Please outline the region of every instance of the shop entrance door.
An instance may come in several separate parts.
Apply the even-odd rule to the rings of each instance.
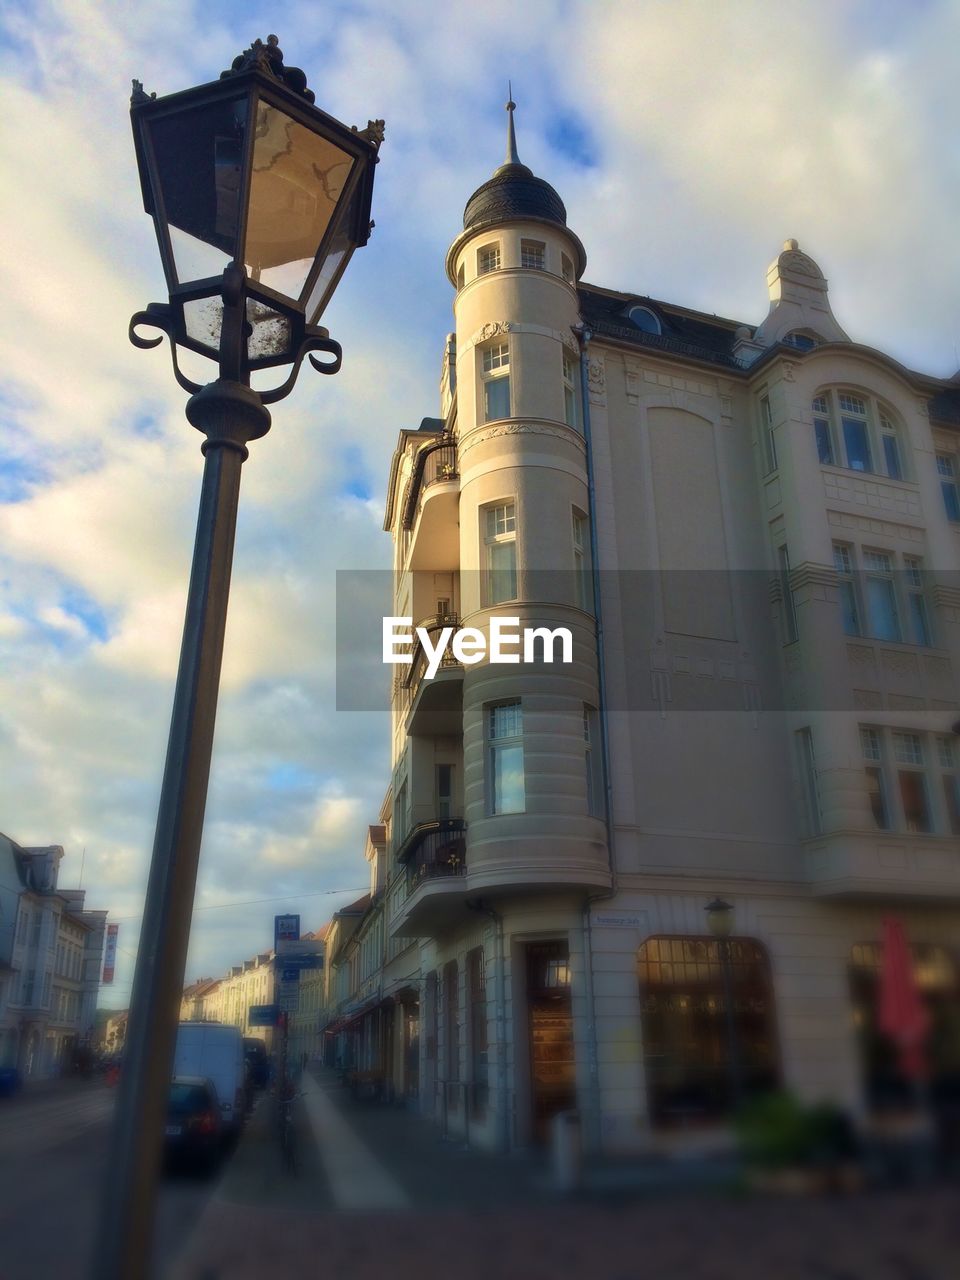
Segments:
[[[559,1112],[572,1109],[576,1104],[575,1058],[569,972],[569,949],[565,940],[526,944],[527,994],[530,1047],[532,1134],[534,1142],[542,1144],[548,1140],[552,1117]]]

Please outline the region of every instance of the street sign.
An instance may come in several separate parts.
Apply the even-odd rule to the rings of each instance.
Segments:
[[[280,971],[280,979],[282,983],[298,983],[301,970],[299,966],[289,966],[285,964]]]
[[[322,944],[315,939],[304,938],[306,939],[287,940],[281,939],[277,940],[275,947],[276,954],[285,960],[289,957],[298,956],[309,956],[322,954]]]
[[[276,1025],[280,1010],[277,1004],[257,1005],[249,1007],[248,1024],[252,1027],[271,1027]]]
[[[275,950],[278,950],[281,942],[299,941],[300,935],[300,914],[285,914],[275,916]]]
[[[278,998],[278,1002],[279,1010],[283,1013],[296,1013],[299,1008],[299,992],[292,994],[281,993]]]
[[[295,968],[299,970],[318,970],[323,968],[323,956],[319,954],[288,954],[285,949],[278,955],[278,963],[282,971]]]

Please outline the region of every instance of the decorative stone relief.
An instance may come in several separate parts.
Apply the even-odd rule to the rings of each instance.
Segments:
[[[729,423],[732,418],[732,397],[723,394],[720,398],[720,412],[724,422]]]
[[[510,332],[515,326],[509,321],[497,321],[484,324],[472,340],[472,343],[486,341],[493,337]]]
[[[881,650],[881,664],[884,670],[898,676],[907,676],[917,679],[918,671],[916,659],[913,655],[896,650]]]
[[[459,445],[459,452],[463,454],[476,445],[489,440],[503,437],[529,434],[555,437],[575,444],[581,451],[585,451],[583,439],[573,428],[541,423],[503,423],[487,428],[482,428],[467,435]]]
[[[784,381],[791,383],[795,381],[795,362],[788,360],[784,360],[781,365],[783,374]]]
[[[603,407],[606,403],[605,367],[601,360],[591,359],[589,363],[588,378],[589,395],[591,404]]]

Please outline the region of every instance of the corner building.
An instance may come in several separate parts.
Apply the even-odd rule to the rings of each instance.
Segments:
[[[908,1102],[909,1089],[875,1024],[882,917],[894,913],[904,922],[931,1017],[934,1073],[959,1070],[960,808],[957,663],[960,650],[960,388],[853,342],[834,318],[821,268],[791,240],[768,270],[769,314],[750,325],[583,283],[587,257],[556,191],[518,160],[511,103],[506,161],[470,198],[445,264],[456,298],[442,366],[440,415],[401,433],[390,472],[385,525],[395,543],[393,612],[438,635],[445,625],[489,631],[492,616],[572,633],[572,661],[459,664],[448,652],[432,680],[422,647],[394,671],[385,934],[410,962],[402,1080],[386,1082],[448,1130],[486,1147],[510,1148],[546,1140],[553,1115],[576,1108],[592,1148],[634,1150],[721,1135],[737,1100],[777,1086],[844,1105],[859,1122]]]

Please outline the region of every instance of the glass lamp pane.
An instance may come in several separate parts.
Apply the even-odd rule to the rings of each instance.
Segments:
[[[179,284],[218,273],[235,256],[239,224],[242,168],[247,107],[245,96],[223,102],[209,104],[151,121],[149,125],[163,205],[173,242]]]
[[[251,360],[282,356],[290,352],[291,344],[291,327],[289,319],[266,305],[254,299],[248,299],[246,305],[247,320],[251,327],[248,343],[248,355]]]
[[[250,199],[244,258],[250,276],[294,299],[299,297],[321,242],[328,229],[355,160],[329,140],[314,133],[272,105],[262,102],[257,109]]]
[[[212,296],[185,302],[183,306],[184,318],[187,335],[194,341],[208,348],[215,353],[219,350],[223,313],[223,305],[220,296]]]

